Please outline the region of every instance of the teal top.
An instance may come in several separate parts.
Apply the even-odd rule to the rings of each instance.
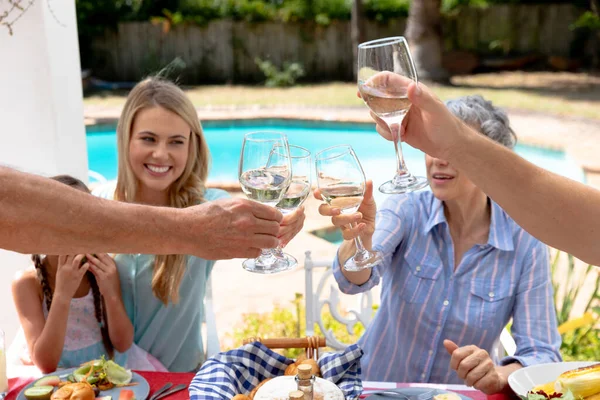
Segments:
[[[118,254],[115,258],[120,278],[123,301],[128,315],[134,326],[134,342],[159,360],[170,372],[184,372],[195,371],[204,360],[204,352],[201,333],[201,326],[204,314],[203,304],[206,288],[206,282],[216,261],[207,260],[193,256],[187,256],[187,267],[179,289],[179,300],[177,304],[170,303],[166,306],[153,294],[151,286],[155,255],[135,254]],[[230,197],[226,191],[214,189],[207,189],[204,196],[206,201],[210,201]],[[115,190],[96,193],[101,197],[111,198]]]

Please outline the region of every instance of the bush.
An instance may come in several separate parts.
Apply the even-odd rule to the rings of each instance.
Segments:
[[[233,348],[243,345],[243,340],[251,337],[270,338],[285,338],[306,337],[305,314],[305,308],[302,294],[296,293],[295,299],[291,303],[290,307],[286,308],[276,305],[272,311],[268,313],[251,313],[243,315],[243,321],[239,326],[235,327],[233,333],[227,336],[233,339]],[[337,339],[344,343],[355,343],[364,332],[365,327],[359,324],[355,325],[353,335],[348,333],[346,327],[334,319],[328,311],[324,310],[322,315],[324,324],[327,330],[331,329]],[[286,349],[279,352],[289,358],[295,358],[304,351],[302,349]],[[314,331],[316,335],[322,335],[320,328],[315,324]]]
[[[305,73],[303,67],[298,63],[284,63],[283,67],[281,71],[272,63],[269,61],[264,61],[259,58],[255,58],[255,62],[266,78],[265,86],[270,87],[287,87],[294,86],[298,78],[302,77]]]
[[[551,264],[557,319],[559,326],[582,316],[573,314],[573,307],[576,300],[586,304],[583,313],[591,317],[589,321],[581,320],[581,325],[562,334],[561,354],[566,361],[575,360],[600,360],[600,328],[597,324],[600,320],[600,273],[596,267],[589,265],[582,274],[580,267],[575,265],[575,258],[571,255],[567,255],[567,266],[566,277],[559,278],[558,267],[560,259],[564,256],[558,251]],[[590,280],[596,281],[591,295],[584,299],[580,299],[582,286]]]

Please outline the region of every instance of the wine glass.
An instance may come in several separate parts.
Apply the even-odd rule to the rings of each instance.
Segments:
[[[243,191],[249,199],[274,207],[278,204],[287,191],[291,181],[292,172],[287,139],[284,134],[276,132],[253,132],[245,135],[242,147],[239,166],[239,180]],[[263,249],[260,256],[255,259],[248,259],[243,262],[243,266],[247,271],[264,274],[269,274],[288,269],[288,261],[284,258],[279,257],[269,249]]]
[[[362,203],[366,186],[366,179],[361,165],[351,146],[347,145],[337,145],[321,151],[316,155],[316,162],[317,182],[323,200],[331,206],[340,209],[341,214],[350,214],[356,212]],[[374,266],[382,262],[382,258],[379,252],[366,250],[363,245],[360,237],[355,237],[355,244],[357,249],[354,255],[344,263],[344,268],[348,271],[360,271]]]
[[[289,214],[301,206],[311,192],[311,171],[312,159],[310,151],[302,147],[294,145],[289,145],[289,150],[292,168],[292,176],[290,185],[284,196],[276,206],[284,215]],[[274,251],[278,257],[284,257],[288,262],[288,269],[295,268],[298,264],[296,259],[292,256],[283,252],[279,245]]]
[[[371,110],[387,124],[391,132],[396,154],[397,166],[396,174],[392,180],[386,182],[379,187],[379,191],[386,194],[405,193],[421,189],[428,185],[427,178],[419,176],[413,176],[407,169],[402,153],[400,141],[401,137],[400,132],[402,122],[411,105],[410,101],[407,97],[408,85],[413,82],[417,84],[417,73],[406,40],[399,36],[380,39],[362,43],[358,47],[358,88],[365,103]]]

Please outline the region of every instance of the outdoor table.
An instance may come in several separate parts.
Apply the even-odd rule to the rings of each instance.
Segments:
[[[491,396],[487,396],[483,393],[475,389],[460,385],[398,383],[380,382],[364,381],[363,386],[364,390],[369,390],[412,387],[424,387],[449,390],[469,397],[474,400],[515,400],[515,396],[500,394]],[[181,383],[185,384],[189,384],[195,375],[194,373],[177,373],[159,372],[135,371],[147,380],[150,387],[150,395],[163,386],[165,383],[170,382],[176,385]],[[40,377],[29,375],[20,376],[9,378],[9,390],[5,400],[15,400],[19,392],[27,385]],[[187,390],[183,390],[165,398],[168,400],[174,400],[187,399],[189,396]]]

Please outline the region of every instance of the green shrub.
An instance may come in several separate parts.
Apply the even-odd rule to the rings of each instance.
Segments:
[[[298,63],[284,63],[282,70],[279,70],[273,63],[268,60],[264,61],[259,58],[255,58],[255,62],[266,78],[265,86],[270,87],[287,87],[294,86],[298,78],[299,78],[305,75],[304,68]]]
[[[559,263],[564,254],[557,252],[551,265],[557,320],[559,326],[574,318],[582,317],[573,313],[573,307],[576,300],[581,301],[581,289],[585,283],[591,280],[595,281],[594,289],[589,297],[583,300],[585,306],[583,313],[592,313],[595,321],[565,333],[562,336],[561,354],[566,361],[573,360],[600,360],[600,328],[598,324],[600,320],[600,273],[597,267],[589,265],[583,274],[579,266],[575,266],[575,258],[571,255],[567,255],[567,265],[566,276],[559,275],[558,270]]]
[[[241,346],[244,339],[253,337],[268,338],[284,338],[305,337],[306,333],[304,300],[302,294],[296,293],[295,299],[291,302],[291,306],[286,308],[276,305],[271,312],[265,313],[251,313],[243,315],[243,320],[240,325],[235,327],[233,333],[228,335],[233,341],[233,348]],[[334,331],[334,336],[340,341],[344,343],[355,343],[364,332],[365,328],[362,324],[355,325],[353,335],[348,333],[346,327],[334,319],[328,310],[323,310],[322,318],[326,329]],[[304,351],[302,349],[286,349],[279,352],[289,358],[295,358]],[[316,335],[322,335],[320,328],[315,324],[314,331]]]

